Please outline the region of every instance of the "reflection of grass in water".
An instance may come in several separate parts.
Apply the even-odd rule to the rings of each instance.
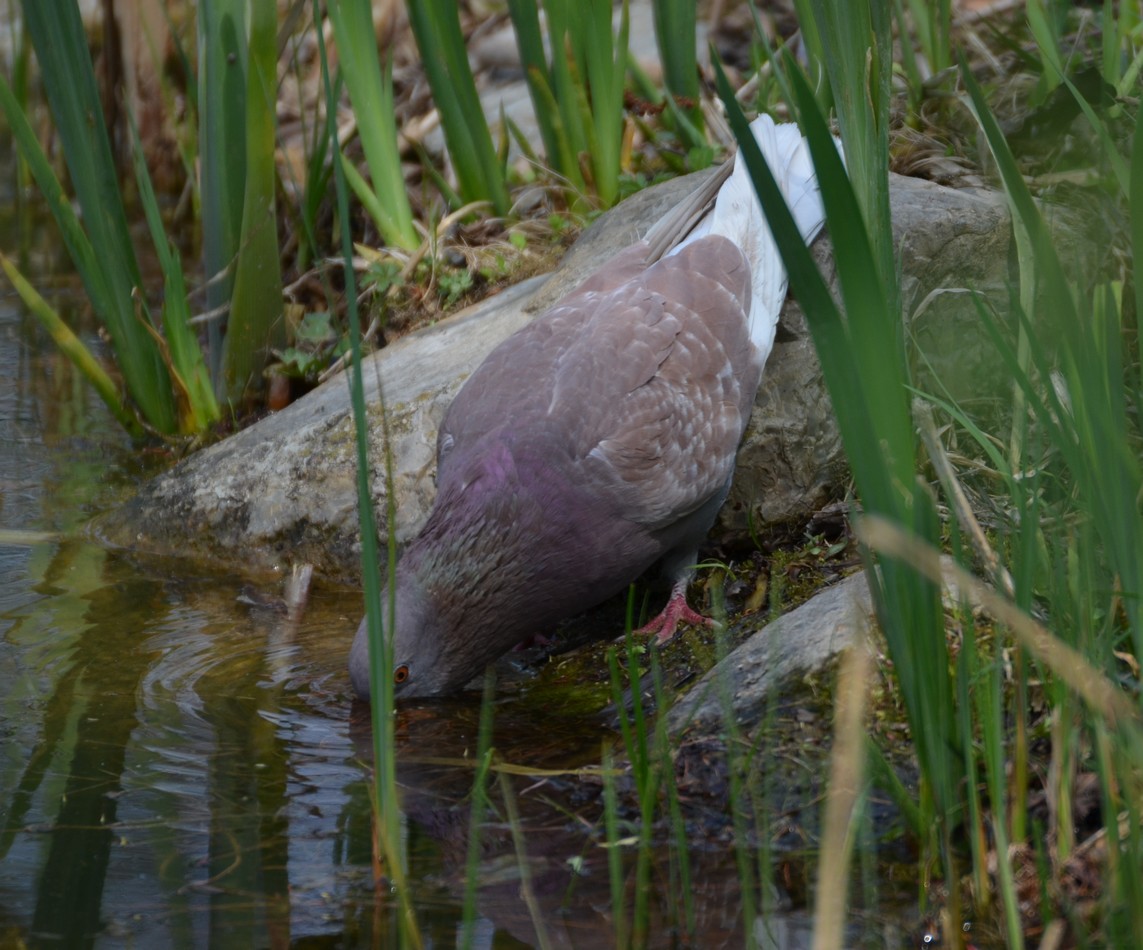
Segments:
[[[8,855],[30,820],[47,821],[54,831],[37,856],[38,883],[31,923],[36,932],[57,934],[68,944],[100,929],[103,881],[115,842],[113,831],[130,735],[136,724],[135,690],[152,656],[149,652],[135,648],[133,627],[120,623],[119,611],[101,609],[118,598],[122,590],[108,585],[103,574],[107,553],[92,545],[66,541],[56,549],[37,549],[27,563],[45,594],[32,611],[15,613],[4,640],[18,650],[26,691],[19,681],[3,693],[5,723],[28,724],[32,709],[40,713],[36,728],[4,745],[22,758],[3,769],[5,824],[0,841],[0,855]],[[152,602],[156,585],[140,581],[130,592],[142,603]],[[64,594],[56,585],[64,576],[69,586]]]
[[[465,867],[465,888],[462,918],[463,929],[462,944],[466,949],[472,945],[476,906],[476,896],[480,854],[480,826],[488,804],[486,784],[493,753],[491,746],[493,717],[492,712],[496,678],[491,667],[486,671],[475,757],[477,765],[472,788],[472,800],[469,818],[469,843]]]

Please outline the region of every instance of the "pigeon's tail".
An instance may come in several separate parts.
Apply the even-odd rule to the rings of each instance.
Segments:
[[[745,163],[736,160],[734,169],[718,193],[714,208],[683,244],[706,234],[720,234],[735,242],[747,256],[751,267],[751,305],[749,317],[751,338],[765,359],[772,348],[779,313],[786,294],[788,276],[756,195]],[[751,129],[764,157],[786,200],[804,240],[809,244],[824,224],[824,213],[815,172],[807,143],[794,123],[775,124],[769,116],[763,115],[751,123]]]

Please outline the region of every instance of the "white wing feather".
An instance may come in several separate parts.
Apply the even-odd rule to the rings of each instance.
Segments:
[[[744,163],[736,160],[734,170],[719,192],[713,209],[671,254],[706,234],[720,234],[735,242],[747,256],[751,267],[751,304],[749,319],[751,339],[765,361],[772,348],[778,317],[787,289],[787,274]],[[763,155],[783,194],[804,240],[810,243],[824,225],[824,212],[808,145],[794,123],[777,124],[766,114],[751,122],[751,129]]]

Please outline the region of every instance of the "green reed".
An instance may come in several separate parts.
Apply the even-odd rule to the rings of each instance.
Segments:
[[[351,362],[348,377],[354,420],[359,517],[365,611],[369,640],[371,710],[374,765],[373,797],[376,851],[384,875],[394,884],[399,908],[398,928],[403,946],[422,946],[423,940],[413,907],[407,879],[406,858],[401,837],[399,798],[397,794],[392,640],[385,635],[386,622],[382,597],[382,580],[388,580],[389,598],[387,624],[392,630],[394,609],[392,591],[396,560],[394,530],[391,452],[386,438],[385,453],[387,496],[388,554],[386,572],[382,573],[370,483],[368,412],[365,407],[359,317],[353,265],[353,247],[348,210],[348,189],[340,164],[335,162],[333,171],[336,193],[350,323]],[[326,133],[331,144],[336,142],[335,102],[324,42],[319,39],[323,86],[326,98],[327,114]],[[379,385],[381,417],[386,418],[383,392]],[[313,0],[314,18],[318,22],[318,0]]]
[[[415,227],[399,154],[391,62],[389,58],[381,66],[370,4],[357,0],[330,0],[327,9],[337,45],[340,72],[354,109],[358,132],[373,185],[369,186],[350,164],[343,159],[343,167],[358,198],[368,210],[387,244],[410,251],[420,246],[421,240]]]
[[[74,2],[24,5],[27,28],[35,50],[74,193],[82,213],[82,224],[69,202],[27,120],[5,82],[0,85],[0,100],[22,153],[61,230],[62,236],[98,317],[107,330],[131,398],[150,426],[163,434],[177,431],[175,400],[168,373],[153,333],[156,327],[147,312],[139,319],[133,294],[142,284],[118,183],[117,172],[102,115],[96,80],[79,11]]]
[[[460,24],[458,6],[450,0],[411,0],[407,5],[410,22],[440,117],[448,151],[458,178],[462,203],[489,201],[496,215],[507,215],[510,207],[505,164],[494,146],[475,84]]]
[[[787,71],[818,172],[846,313],[843,319],[798,233],[721,72],[718,84],[734,130],[787,265],[791,285],[805,309],[865,511],[879,511],[934,540],[937,535],[936,517],[928,493],[917,484],[914,466],[915,443],[906,401],[907,368],[902,355],[900,319],[893,316],[896,299],[895,262],[882,256],[892,246],[890,236],[870,237],[869,209],[882,209],[871,220],[887,221],[887,182],[859,190],[849,182],[859,167],[868,175],[887,166],[876,151],[886,147],[882,117],[859,113],[845,129],[854,140],[853,155],[866,154],[864,163],[852,159],[846,138],[847,175],[810,89],[797,69]],[[888,641],[918,753],[932,811],[928,825],[936,831],[932,844],[947,858],[951,815],[958,806],[958,749],[942,617],[935,587],[901,563],[881,562],[879,573],[869,573],[878,619]],[[828,65],[832,43],[847,41],[865,46],[872,40],[871,18],[863,31],[842,30],[838,21],[829,21],[842,35],[823,34]],[[831,70],[836,77],[845,76],[844,66],[856,68],[866,59],[852,51]]]
[[[248,394],[260,392],[264,382],[262,374],[272,350],[285,347],[286,334],[283,316],[281,263],[278,242],[275,165],[277,82],[276,9],[272,4],[254,3],[250,7],[245,97],[245,168],[240,239],[237,254],[233,293],[222,347],[220,373],[215,387],[231,404],[238,405]]]
[[[626,1],[621,7],[619,32],[613,31],[611,0],[589,0],[574,12],[566,0],[544,3],[551,56],[545,55],[537,0],[510,0],[508,6],[549,166],[566,184],[573,206],[590,207],[590,194],[606,209],[618,200],[624,128],[623,100],[627,62],[629,24]],[[681,46],[687,39],[681,35],[677,40]],[[693,27],[689,43],[694,47]]]
[[[1016,383],[1012,454],[1000,452],[995,437],[980,429],[961,408],[944,406],[970,434],[1004,479],[996,506],[1019,517],[1006,532],[997,584],[1010,577],[1011,595],[1024,611],[1046,604],[1046,615],[1061,622],[1059,646],[1044,633],[1018,635],[1011,680],[1001,674],[1004,626],[1019,632],[1018,614],[1006,619],[983,651],[970,616],[961,623],[962,637],[954,681],[957,698],[955,723],[915,713],[908,680],[916,676],[889,629],[884,630],[919,747],[925,735],[916,728],[925,721],[936,722],[955,753],[945,761],[944,778],[963,789],[964,801],[946,784],[946,820],[966,825],[978,907],[985,907],[994,885],[999,893],[1003,928],[1009,945],[1023,945],[1023,926],[1008,845],[1025,842],[1028,834],[1028,697],[1032,681],[1044,678],[1052,726],[1051,793],[1058,806],[1045,860],[1057,870],[1076,842],[1071,827],[1071,784],[1092,733],[1102,754],[1086,767],[1096,770],[1105,791],[1105,832],[1124,849],[1134,849],[1139,830],[1120,819],[1138,764],[1138,717],[1125,710],[1119,690],[1097,670],[1114,665],[1112,644],[1139,657],[1139,604],[1143,542],[1140,517],[1138,354],[1125,330],[1121,281],[1072,284],[1062,260],[970,72],[962,65],[961,77],[997,164],[1011,203],[1020,250],[1020,293],[1015,296],[1017,342],[1011,343],[996,316],[982,312],[984,322]],[[1108,860],[1103,915],[1087,931],[1113,941],[1140,938],[1137,860]],[[1094,129],[1128,214],[1133,268],[1139,265],[1140,208],[1137,201],[1141,145],[1136,133],[1130,164],[1116,154],[1108,128],[1062,75]],[[933,759],[918,748],[923,784],[940,796],[941,780],[934,780]],[[838,220],[830,212],[830,226],[839,262],[853,250],[839,238]],[[848,437],[846,445],[867,511],[872,509]],[[990,850],[997,855],[995,886],[989,877]],[[954,873],[953,855],[945,848],[946,874]],[[851,327],[855,320],[848,295],[844,298]],[[807,119],[808,96],[801,94],[802,118]],[[827,376],[832,372],[828,355],[821,353]],[[1079,918],[1063,907],[1074,928]],[[1027,316],[1034,301],[1037,325]],[[940,576],[934,559],[929,577]],[[865,363],[854,348],[854,363]],[[1044,338],[1058,341],[1050,351]]]
[[[262,385],[261,373],[271,349],[284,341],[275,189],[276,19],[273,8],[256,5],[247,24],[243,4],[206,0],[199,7],[202,88],[193,100],[200,104],[199,157],[201,162],[205,260],[209,278],[206,299],[211,310],[229,310],[224,341],[216,313],[207,326],[209,371],[190,321],[182,262],[166,234],[136,138],[134,153],[136,178],[163,277],[166,300],[161,320],[150,312],[128,225],[83,25],[75,2],[26,5],[28,29],[40,63],[43,84],[81,218],[74,211],[31,128],[22,101],[0,81],[0,101],[20,149],[54,217],[101,324],[107,329],[131,402],[151,430],[161,435],[202,432],[219,417],[219,400],[237,404]]]

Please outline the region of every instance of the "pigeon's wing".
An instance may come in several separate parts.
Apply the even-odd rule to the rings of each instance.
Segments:
[[[515,421],[546,414],[558,365],[568,351],[576,346],[593,314],[607,307],[615,289],[636,278],[646,270],[646,247],[640,243],[625,250],[537,318],[498,345],[462,386],[447,410],[438,434],[438,482],[447,470],[449,458],[457,446],[472,445],[485,435]]]
[[[691,514],[723,490],[733,469],[735,452],[747,422],[761,374],[761,359],[750,341],[746,319],[750,298],[748,263],[738,248],[723,237],[708,237],[653,265],[637,278],[615,287],[596,310],[585,317],[581,333],[555,363],[547,417],[565,432],[583,477],[601,494],[608,492],[621,516],[654,529],[666,527]]]
[[[647,249],[637,245],[594,274],[584,285],[497,347],[461,389],[443,420],[439,442],[438,485],[448,480],[453,453],[459,446],[471,450],[485,436],[550,446],[553,464],[567,467],[569,477],[608,503],[619,516],[654,529],[669,526],[700,508],[725,487],[760,378],[761,361],[750,340],[746,320],[750,300],[749,267],[738,247],[723,237],[711,235],[648,267],[642,264]]]

